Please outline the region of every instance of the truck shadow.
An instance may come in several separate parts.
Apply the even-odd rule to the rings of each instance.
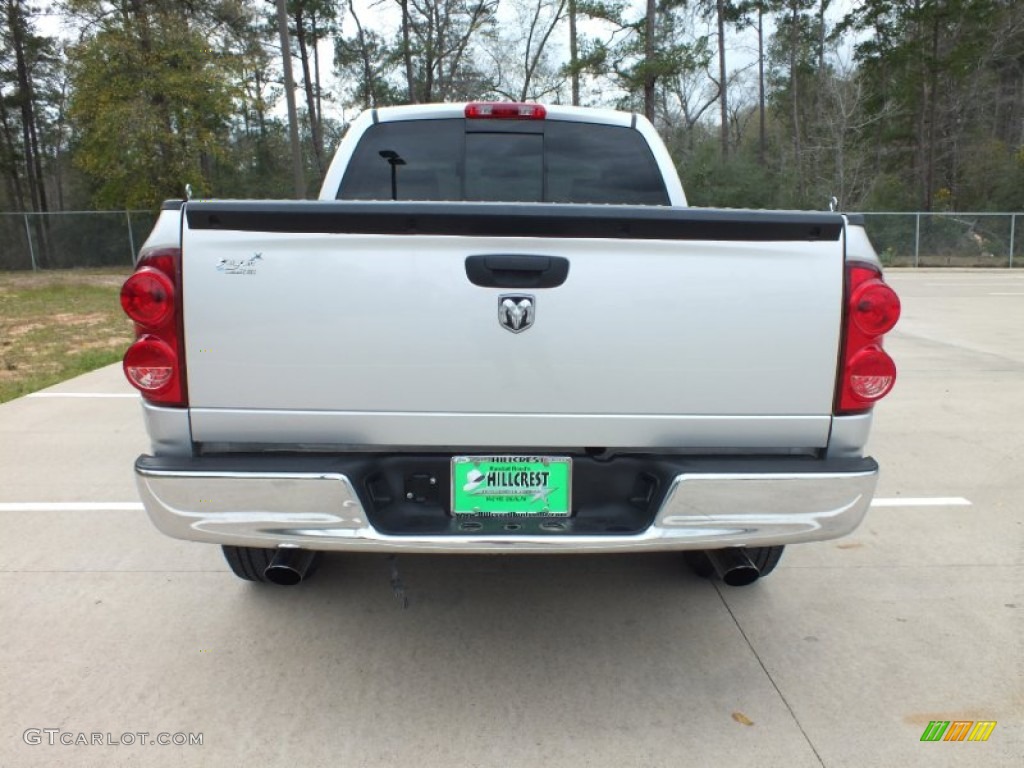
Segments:
[[[312,580],[294,589],[238,584],[235,620],[260,631],[260,640],[245,650],[291,685],[303,680],[307,702],[336,708],[355,689],[373,709],[422,722],[422,706],[438,707],[450,717],[476,719],[482,712],[499,713],[514,703],[526,724],[541,714],[584,706],[625,706],[630,721],[654,699],[693,698],[692,707],[700,707],[699,694],[743,684],[731,678],[740,663],[754,676],[761,672],[713,586],[687,572],[679,554],[624,555],[483,557],[351,555],[328,556]]]

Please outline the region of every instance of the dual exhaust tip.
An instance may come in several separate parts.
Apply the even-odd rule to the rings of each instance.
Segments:
[[[281,586],[295,586],[303,581],[315,565],[318,553],[313,551],[293,548],[283,548],[278,550],[263,574],[266,581]],[[729,586],[740,587],[752,584],[761,576],[760,572],[743,549],[737,548],[708,550],[704,553],[718,576]]]

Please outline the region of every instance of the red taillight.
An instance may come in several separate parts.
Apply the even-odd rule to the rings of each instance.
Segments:
[[[872,265],[858,264],[848,267],[846,286],[846,304],[843,323],[842,358],[836,414],[848,414],[868,411],[872,405],[890,392],[896,380],[896,367],[892,359],[882,348],[882,337],[895,326],[900,314],[900,302],[898,296],[882,279],[880,270]]]
[[[142,267],[127,279],[121,290],[120,299],[123,310],[134,322],[151,329],[158,329],[170,319],[174,311],[174,288],[171,278],[153,267]]]
[[[890,392],[895,382],[896,368],[892,359],[880,346],[872,345],[858,351],[849,361],[847,372],[848,382],[851,393],[862,401],[873,402],[880,399]]]
[[[126,352],[123,363],[125,374],[131,383],[145,393],[157,393],[167,388],[173,381],[177,363],[176,354],[170,346],[155,336],[147,335],[133,343]]]
[[[546,119],[546,108],[542,105],[536,104],[505,102],[480,102],[465,105],[465,118],[481,118],[504,119],[535,120]]]
[[[175,247],[145,250],[140,256],[136,271],[127,279],[121,290],[121,306],[135,324],[137,340],[127,350],[123,363],[125,374],[131,384],[141,391],[146,400],[156,404],[168,406],[183,406],[187,405],[183,354],[180,277],[180,250]]]
[[[849,309],[853,320],[865,335],[879,336],[886,333],[894,327],[899,318],[901,306],[899,299],[894,290],[879,279],[873,278],[862,283],[853,293]]]

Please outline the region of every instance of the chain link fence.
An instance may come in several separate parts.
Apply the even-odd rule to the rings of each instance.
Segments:
[[[904,213],[864,212],[866,230],[886,266],[932,267],[1024,267],[1022,249],[1024,213]],[[0,213],[0,270],[62,269],[76,267],[131,266],[135,253],[154,225],[157,215],[153,210],[45,213]]]
[[[864,212],[865,228],[885,266],[915,267],[1024,267],[1021,241],[1024,235],[1020,228],[1024,223],[1024,213],[904,213]]]
[[[136,252],[156,223],[157,212],[146,210],[127,211],[95,211],[36,213],[0,213],[0,270],[65,269],[79,267],[131,267]]]

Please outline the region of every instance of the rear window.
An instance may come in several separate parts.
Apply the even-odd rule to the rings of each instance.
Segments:
[[[528,124],[493,121],[493,128],[483,121],[458,119],[422,120],[376,124],[366,131],[352,156],[338,192],[338,199],[357,200],[488,201],[669,205],[668,196],[656,162],[640,132],[622,127],[550,120]]]

